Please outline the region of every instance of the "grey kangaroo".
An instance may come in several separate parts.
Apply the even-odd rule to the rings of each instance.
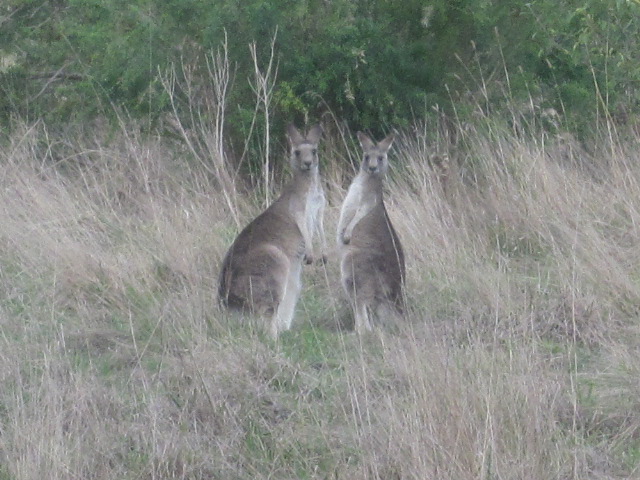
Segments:
[[[269,320],[269,333],[276,339],[280,332],[290,329],[301,288],[301,273],[303,261],[310,265],[314,259],[312,242],[315,231],[319,232],[322,246],[321,261],[325,260],[326,244],[323,227],[323,215],[326,201],[319,174],[318,143],[323,130],[320,125],[313,126],[305,137],[293,125],[289,125],[287,131],[291,149],[290,161],[294,177],[284,188],[279,198],[240,232],[224,258],[219,279],[219,294],[222,304],[231,309],[247,311]]]
[[[359,172],[350,186],[342,206],[338,226],[337,237],[342,285],[351,303],[355,319],[355,329],[359,334],[371,329],[373,317],[383,323],[403,313],[403,287],[405,275],[405,266],[403,250],[398,236],[393,227],[385,206],[383,196],[383,180],[388,167],[387,155],[394,138],[392,133],[376,144],[365,134],[358,132],[358,138],[363,149],[363,158]]]

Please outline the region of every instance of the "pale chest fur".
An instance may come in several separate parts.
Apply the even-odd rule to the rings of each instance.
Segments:
[[[312,237],[315,229],[315,225],[317,225],[319,221],[319,217],[325,206],[326,200],[323,189],[319,182],[315,182],[310,189],[307,198],[305,208],[306,213],[307,227]]]
[[[364,191],[364,182],[362,177],[357,176],[352,183],[349,188],[346,196],[341,210],[344,211],[352,209],[357,209],[360,204],[362,203],[362,199]]]
[[[357,223],[373,209],[377,202],[377,197],[376,192],[371,190],[371,185],[367,183],[367,177],[358,174],[350,186],[342,206],[340,216],[338,228],[338,243],[342,244],[340,235],[353,229]]]
[[[324,192],[320,183],[319,179],[315,179],[306,185],[302,196],[293,196],[289,201],[289,210],[299,227],[307,231],[302,232],[304,237],[312,238],[316,226],[320,220],[319,218],[326,203]]]

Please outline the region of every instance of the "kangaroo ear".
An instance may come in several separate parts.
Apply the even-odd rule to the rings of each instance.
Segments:
[[[375,146],[374,142],[366,135],[365,134],[361,132],[357,132],[357,136],[361,146],[364,150],[369,150]]]
[[[318,143],[323,132],[323,127],[319,124],[315,124],[309,131],[306,137],[306,139],[309,143],[316,144]]]
[[[385,151],[385,152],[389,150],[392,144],[395,137],[396,136],[392,133],[386,137],[378,143],[378,148],[381,150]]]
[[[292,123],[288,125],[287,130],[287,135],[291,144],[299,144],[304,142],[305,140],[304,138],[293,124]]]

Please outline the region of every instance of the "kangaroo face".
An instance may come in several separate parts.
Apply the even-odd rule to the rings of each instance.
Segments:
[[[291,163],[293,168],[302,171],[310,170],[318,167],[318,160],[317,145],[309,143],[301,143],[303,144],[293,145],[291,151]]]
[[[387,153],[393,141],[393,134],[391,134],[381,141],[376,144],[369,137],[358,131],[358,138],[363,149],[363,160],[361,166],[361,171],[368,174],[375,175],[384,175],[388,168]]]
[[[303,137],[297,129],[291,124],[288,128],[288,135],[291,146],[291,154],[290,159],[291,165],[294,170],[305,171],[313,170],[318,168],[318,142],[323,129],[318,124],[310,130],[306,137]]]
[[[385,174],[388,167],[387,156],[386,152],[382,152],[376,148],[364,154],[363,160],[362,169],[368,173],[373,174]]]

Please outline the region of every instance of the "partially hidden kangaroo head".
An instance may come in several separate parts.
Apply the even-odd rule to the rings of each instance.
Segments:
[[[318,166],[318,143],[323,130],[319,124],[312,127],[306,136],[302,135],[293,124],[289,124],[287,131],[291,147],[291,155],[290,160],[292,168],[296,171],[303,171],[317,170]]]
[[[361,166],[361,171],[373,175],[384,175],[388,168],[388,164],[387,155],[392,143],[394,139],[394,134],[390,134],[378,143],[377,144],[362,132],[358,132],[357,136],[363,150],[363,158]]]

